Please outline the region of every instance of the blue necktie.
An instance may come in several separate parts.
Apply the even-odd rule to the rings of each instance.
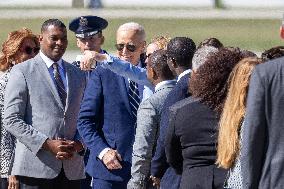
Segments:
[[[66,103],[67,95],[64,84],[60,75],[58,68],[58,63],[53,63],[53,73],[56,86],[59,95],[63,105],[65,108]]]
[[[137,116],[137,112],[140,102],[139,92],[137,83],[134,83],[136,82],[130,80],[129,85],[129,93],[128,93],[130,105],[132,113],[136,118]]]

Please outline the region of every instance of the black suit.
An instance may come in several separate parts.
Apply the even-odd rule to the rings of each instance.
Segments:
[[[167,159],[171,166],[175,169],[178,174],[182,174],[180,188],[185,189],[219,189],[223,188],[223,184],[226,176],[226,171],[219,169],[215,166],[216,156],[217,127],[218,127],[219,116],[207,106],[203,104],[198,100],[192,97],[189,97],[171,106],[169,110],[169,124],[168,131],[165,142],[165,146]]]
[[[161,183],[161,188],[174,189],[180,188],[179,187],[180,179],[180,175],[177,175],[167,162],[165,152],[164,142],[168,126],[169,116],[169,107],[175,103],[189,96],[188,91],[188,86],[189,78],[190,74],[186,74],[178,81],[176,85],[173,89],[168,95],[163,106],[162,110],[160,126],[160,131],[157,143],[156,151],[151,163],[151,174],[159,178],[162,178]]]

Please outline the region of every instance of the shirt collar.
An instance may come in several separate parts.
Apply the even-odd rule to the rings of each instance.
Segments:
[[[51,67],[54,62],[55,64],[55,61],[54,61],[49,58],[43,53],[41,52],[43,51],[40,51],[40,55],[43,60],[49,69]],[[62,66],[63,62],[63,60],[61,59],[56,62],[57,64],[58,62],[59,67],[62,68],[63,68],[63,64]]]
[[[159,89],[167,84],[174,82],[176,82],[176,80],[167,80],[163,81],[159,83],[155,86],[155,92]]]
[[[191,69],[187,69],[189,70],[186,70],[179,75],[177,81],[177,82],[184,76],[189,73],[191,73]]]

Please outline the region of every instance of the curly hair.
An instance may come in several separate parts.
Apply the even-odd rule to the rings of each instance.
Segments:
[[[7,39],[2,45],[2,53],[0,57],[0,70],[3,71],[7,70],[9,68],[13,65],[12,63],[15,57],[14,57],[20,48],[24,39],[28,38],[32,39],[35,43],[37,47],[39,47],[39,43],[38,36],[34,35],[31,30],[26,28],[22,28],[22,29],[14,31],[8,34],[8,38]]]
[[[284,56],[284,46],[278,46],[274,47],[270,49],[266,50],[261,54],[261,59],[262,57],[263,61],[267,61],[277,58]]]
[[[197,69],[197,71],[193,73],[191,78],[189,82],[189,90],[192,96],[199,98],[201,102],[207,105],[212,109],[218,113],[221,113],[226,95],[228,86],[227,82],[229,75],[234,67],[242,58],[241,52],[237,51],[232,51],[226,48],[222,48],[217,52],[213,55],[209,56],[205,63]]]
[[[167,50],[165,49],[167,49],[167,45],[169,42],[171,38],[166,36],[157,36],[151,40],[150,44],[154,43],[155,44],[157,45],[159,49]]]
[[[260,58],[243,58],[234,68],[229,77],[229,87],[227,96],[225,102],[219,125],[218,145],[217,150],[217,159],[216,163],[221,167],[226,169],[231,168],[234,164],[236,159],[239,154],[240,148],[240,138],[239,133],[243,118],[244,118],[246,107],[246,102],[249,85],[250,77],[256,65],[262,63]]]

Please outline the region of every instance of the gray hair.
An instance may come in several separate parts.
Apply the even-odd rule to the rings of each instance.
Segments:
[[[194,54],[192,61],[192,69],[193,71],[197,71],[198,68],[206,62],[207,58],[211,55],[216,53],[217,51],[218,53],[218,49],[212,46],[204,46],[198,49],[197,50]]]
[[[141,40],[145,41],[146,40],[146,36],[145,31],[143,26],[135,22],[129,22],[127,23],[123,23],[125,24],[120,25],[117,31],[117,33],[121,31],[130,30],[136,31],[136,32],[140,37],[141,35]]]

